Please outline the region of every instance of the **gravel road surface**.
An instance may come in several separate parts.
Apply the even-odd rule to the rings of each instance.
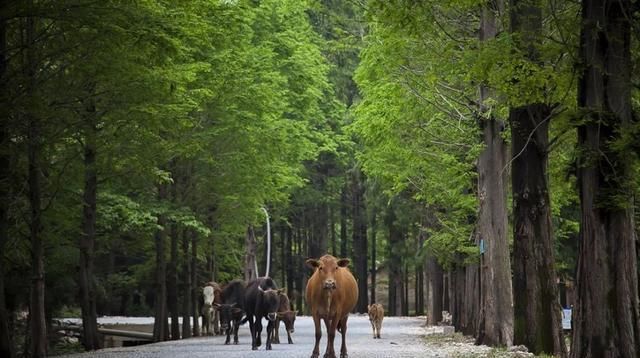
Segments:
[[[201,337],[130,347],[105,349],[98,351],[66,356],[76,358],[109,358],[132,357],[186,358],[209,357],[234,358],[255,357],[310,357],[314,343],[314,331],[312,318],[303,316],[296,319],[296,330],[293,336],[294,344],[274,344],[271,352],[264,349],[266,329],[263,329],[263,345],[256,351],[251,351],[251,345],[248,324],[241,326],[238,345],[224,345],[224,337]],[[446,357],[451,353],[449,349],[429,347],[425,338],[424,318],[406,317],[386,317],[382,329],[381,339],[373,339],[370,324],[366,316],[352,315],[349,319],[347,335],[348,354],[351,358],[402,357]],[[324,353],[326,345],[326,333],[323,328],[323,335],[320,345],[321,358]],[[340,334],[336,334],[335,349],[339,355],[341,341]],[[286,334],[281,324],[280,338],[281,342],[286,342]]]

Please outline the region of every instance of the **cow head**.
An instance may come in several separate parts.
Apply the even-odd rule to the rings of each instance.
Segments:
[[[271,321],[275,321],[280,303],[279,294],[277,290],[272,289],[268,289],[264,290],[262,287],[258,286],[261,296],[261,302],[262,308],[266,314],[266,318]]]
[[[220,315],[220,327],[224,332],[231,327],[231,321],[238,317],[243,311],[239,308],[235,307],[237,303],[227,304],[222,304],[214,303],[213,305],[215,309],[219,311]]]
[[[285,329],[290,333],[294,333],[295,329],[294,330],[294,325],[296,317],[296,311],[287,311],[283,312],[278,312],[278,318],[279,318],[283,321],[285,325]]]
[[[326,255],[318,259],[307,259],[305,264],[315,269],[315,273],[319,275],[323,289],[332,290],[336,289],[335,273],[341,268],[347,267],[350,263],[350,259],[338,259],[330,255]]]

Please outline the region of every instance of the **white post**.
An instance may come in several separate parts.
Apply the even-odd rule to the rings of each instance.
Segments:
[[[267,227],[267,249],[266,268],[265,277],[269,277],[270,266],[271,244],[270,222],[269,216],[268,212],[265,207],[261,207],[264,212],[266,217]]]

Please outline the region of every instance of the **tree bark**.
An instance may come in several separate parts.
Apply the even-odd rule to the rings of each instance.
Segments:
[[[189,265],[190,261],[189,252],[189,230],[185,229],[182,234],[182,238],[181,242],[182,246],[182,284],[183,289],[182,314],[183,318],[182,329],[182,338],[189,338],[192,336],[191,319],[192,314],[191,305],[192,299],[191,294],[193,289],[192,284]],[[198,317],[194,317],[195,320]]]
[[[514,293],[514,344],[526,345],[530,352],[537,354],[547,353],[559,357],[566,357],[567,353],[562,332],[561,308],[559,303],[555,264],[550,203],[547,174],[548,125],[552,110],[544,104],[536,103],[510,109],[509,119],[511,126],[513,159],[512,164],[512,175],[514,247],[513,289]],[[524,51],[530,61],[538,62],[538,47],[541,43],[542,23],[542,8],[539,0],[511,0],[510,12],[511,16],[511,30],[516,36],[516,45]]]
[[[579,160],[577,166],[581,205],[581,219],[579,251],[577,270],[577,300],[573,318],[572,357],[638,357],[640,353],[640,319],[638,301],[638,285],[632,185],[635,161],[632,156],[624,152],[629,148],[620,145],[620,140],[632,125],[631,100],[631,57],[630,53],[631,35],[631,0],[587,0],[582,2],[582,23],[580,55],[583,66],[578,89],[578,104],[585,116],[578,127]]]
[[[47,353],[47,335],[45,309],[45,286],[44,249],[42,239],[42,219],[40,174],[42,170],[41,158],[42,144],[41,122],[34,114],[27,113],[28,179],[30,214],[31,269],[30,312],[29,322],[30,326],[30,356],[35,357],[45,357]],[[27,17],[26,22],[26,38],[27,42],[26,59],[26,76],[29,82],[27,92],[33,94],[35,90],[36,77],[35,42],[35,17]],[[29,1],[29,7],[33,8],[33,0]]]
[[[402,267],[401,246],[403,238],[403,234],[396,222],[396,217],[393,206],[389,206],[385,220],[387,228],[389,229],[389,236],[388,251],[389,259],[388,270],[389,274],[388,299],[388,308],[389,316],[395,316],[400,314],[401,310],[401,300],[403,293],[402,284],[403,280],[402,273]]]
[[[442,321],[443,301],[443,271],[437,260],[434,256],[430,255],[427,259],[427,279],[428,289],[427,312],[427,325],[436,325]]]
[[[370,301],[373,305],[373,303],[377,303],[376,298],[376,281],[377,271],[376,244],[377,246],[376,239],[377,222],[376,224],[377,214],[375,210],[372,215],[371,228],[371,276]]]
[[[192,310],[192,315],[194,319],[193,324],[193,336],[200,336],[199,313],[199,293],[198,270],[198,262],[197,255],[198,251],[197,246],[197,241],[198,237],[196,231],[192,229],[191,234],[191,261],[190,259],[191,267],[191,278],[192,292],[191,296],[192,302],[191,306]]]
[[[11,165],[9,146],[9,126],[8,122],[9,118],[0,118],[0,168],[4,168],[0,172],[0,252],[5,252],[5,245],[8,241],[8,205],[11,196],[10,189],[10,181]],[[14,349],[8,324],[9,320],[5,299],[4,278],[4,257],[0,257],[0,356],[10,358],[14,358]],[[6,21],[4,17],[0,16],[0,93],[5,93],[7,64],[6,51],[7,44],[6,33]],[[0,11],[4,10],[7,4],[7,0],[0,0]]]
[[[247,228],[245,244],[245,255],[244,276],[244,280],[247,282],[258,277],[258,273],[256,271],[256,242],[255,237],[254,230],[252,225],[248,225]]]
[[[352,238],[354,249],[355,272],[357,280],[358,290],[363,294],[359,294],[356,309],[357,313],[363,313],[367,312],[368,299],[367,294],[368,290],[367,277],[368,260],[367,255],[367,225],[366,208],[364,198],[365,189],[362,175],[357,168],[352,176],[352,211],[353,225]]]
[[[511,346],[513,342],[513,309],[510,258],[507,238],[506,175],[504,168],[506,164],[507,148],[502,136],[505,124],[497,118],[480,118],[480,125],[482,132],[482,140],[485,146],[478,161],[478,191],[480,207],[478,226],[478,232],[485,248],[481,265],[481,306],[476,343],[492,346]],[[487,41],[495,37],[498,30],[498,22],[496,14],[502,6],[498,0],[498,4],[490,2],[483,7],[481,17],[480,40]],[[480,104],[485,105],[492,95],[487,87],[480,86]],[[488,113],[488,109],[482,108],[483,113]]]
[[[156,231],[155,236],[156,260],[156,295],[155,306],[153,338],[155,342],[166,340],[168,335],[167,316],[167,293],[166,270],[165,235],[166,219],[163,214],[159,214],[157,222],[159,227]],[[159,200],[164,200],[166,188],[163,183],[158,186],[158,196]]]
[[[340,251],[340,256],[344,258],[348,257],[347,234],[347,204],[348,206],[347,199],[348,201],[347,194],[346,185],[342,188],[341,195],[340,220],[340,238],[341,242]]]
[[[96,235],[97,181],[96,153],[97,149],[97,125],[95,121],[96,109],[94,103],[88,103],[85,110],[84,161],[84,185],[83,202],[82,231],[79,241],[80,256],[79,261],[81,312],[83,325],[83,345],[86,350],[94,350],[102,348],[98,333],[96,302],[96,297],[93,268],[94,264],[94,251]]]

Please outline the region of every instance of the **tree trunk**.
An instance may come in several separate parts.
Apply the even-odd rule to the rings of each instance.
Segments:
[[[347,250],[348,250],[347,243],[347,204],[348,206],[347,199],[348,201],[347,194],[346,185],[342,188],[341,195],[340,220],[340,238],[341,242],[340,251],[340,256],[344,258],[349,257]]]
[[[377,217],[375,210],[372,215],[371,228],[371,276],[370,301],[373,305],[373,303],[377,303],[376,298],[376,286],[377,266],[376,259],[377,261],[376,254],[376,233],[377,227],[376,223]]]
[[[630,0],[585,0],[582,5],[581,62],[583,66],[578,91],[578,104],[585,114],[578,129],[578,152],[582,154],[577,164],[581,204],[581,219],[579,253],[577,269],[577,299],[573,320],[572,357],[640,357],[640,319],[638,301],[638,286],[633,201],[634,166],[637,162],[620,139],[629,132],[632,124],[631,97],[630,13],[632,4]]]
[[[287,292],[290,298],[294,291],[294,286],[295,274],[296,270],[293,263],[293,231],[291,227],[286,227],[286,255],[285,260],[286,264],[287,278],[286,282]]]
[[[512,181],[514,228],[514,258],[513,279],[514,301],[514,344],[526,345],[530,352],[537,354],[547,353],[562,357],[566,356],[566,347],[562,333],[561,308],[559,304],[555,266],[554,251],[547,170],[548,125],[552,109],[545,105],[537,103],[510,109],[509,117],[512,137]],[[519,35],[516,44],[526,53],[529,60],[538,63],[537,47],[541,44],[542,22],[542,8],[539,0],[511,0],[510,12],[512,32]]]
[[[247,282],[258,277],[258,273],[256,271],[256,242],[255,237],[254,230],[252,225],[248,225],[246,234],[245,247],[245,255],[244,276],[244,280]]]
[[[97,143],[97,129],[95,121],[96,109],[93,103],[89,103],[86,108],[84,148],[84,183],[82,229],[79,241],[79,247],[80,251],[79,260],[81,312],[83,325],[83,344],[86,350],[94,350],[102,348],[98,333],[96,302],[96,297],[93,268],[94,264],[94,250],[96,233],[97,177],[96,159]]]
[[[191,307],[192,311],[192,315],[194,319],[193,324],[193,336],[200,336],[199,313],[199,287],[198,276],[197,241],[198,237],[196,231],[192,229],[191,234],[191,273],[190,271],[191,277],[192,292],[191,296],[192,302]]]
[[[492,346],[511,346],[513,342],[513,310],[511,273],[507,235],[506,184],[506,173],[505,169],[507,150],[502,134],[504,130],[504,123],[496,118],[481,118],[480,123],[484,147],[478,162],[478,191],[480,207],[478,225],[478,231],[485,248],[481,270],[481,306],[476,343]],[[496,3],[489,3],[482,9],[480,35],[480,41],[488,41],[496,36],[498,29],[496,14],[501,7],[499,0],[496,8],[489,8]],[[488,87],[480,86],[480,103],[484,105],[492,96]],[[483,112],[488,113],[489,109],[483,107]]]
[[[368,262],[367,253],[367,225],[366,208],[364,200],[365,187],[363,183],[364,179],[358,169],[352,176],[352,211],[353,225],[352,238],[354,250],[354,257],[355,275],[357,279],[358,289],[361,293],[358,297],[356,308],[357,313],[363,313],[367,312],[368,297],[367,273]]]
[[[400,302],[403,294],[402,285],[403,278],[402,275],[402,259],[401,246],[403,238],[403,234],[396,222],[396,217],[393,206],[389,206],[387,209],[388,211],[385,219],[389,232],[388,254],[389,256],[388,272],[389,276],[388,297],[388,308],[389,316],[394,316],[399,315],[401,311]]]
[[[191,307],[192,297],[191,295],[193,290],[189,266],[190,259],[189,254],[189,230],[184,229],[182,236],[182,277],[183,292],[182,311],[183,320],[182,327],[182,338],[189,338],[192,336],[191,325],[191,320],[192,312]],[[195,320],[198,317],[194,317]]]
[[[4,253],[5,245],[8,241],[8,205],[11,197],[10,188],[10,177],[11,170],[10,166],[9,137],[10,139],[8,118],[1,118],[0,121],[0,154],[0,168],[4,168],[0,171],[0,252]],[[4,278],[4,257],[0,257],[0,356],[10,358],[14,358],[14,350],[8,324],[9,320],[5,299]],[[4,17],[0,16],[0,93],[5,93],[6,81],[5,77],[7,68],[6,49],[7,44],[6,37],[6,21]],[[0,11],[5,10],[8,1],[0,0]]]
[[[330,231],[331,249],[331,253],[334,257],[338,255],[336,243],[335,221],[335,217],[334,208],[332,204],[330,207],[329,205],[329,211]]]
[[[42,239],[42,219],[40,174],[42,170],[41,158],[42,144],[41,122],[30,112],[27,116],[28,176],[30,216],[31,266],[30,315],[29,319],[30,329],[30,353],[32,357],[45,357],[47,353],[47,337],[45,307],[45,286],[44,249]],[[35,51],[35,17],[27,17],[26,22],[27,57],[26,61],[27,77],[29,82],[27,91],[32,95],[35,90],[36,74]],[[33,8],[33,1],[31,0],[28,5]]]
[[[170,230],[170,260],[167,271],[168,275],[167,280],[168,302],[168,309],[170,313],[171,321],[171,339],[174,340],[180,339],[180,334],[178,300],[178,274],[177,270],[178,262],[178,245],[179,237],[176,223],[171,223]]]
[[[436,325],[442,321],[443,301],[443,271],[437,260],[434,256],[430,255],[427,259],[427,275],[428,293],[429,291],[427,306],[427,325]]]
[[[404,264],[403,273],[403,292],[401,304],[401,308],[402,316],[408,316],[409,314],[409,271],[408,264],[406,263]]]
[[[461,318],[461,331],[466,335],[473,335],[477,334],[479,321],[478,320],[480,310],[481,296],[479,263],[475,263],[473,264],[468,264],[465,268],[465,283],[464,290],[465,294],[464,299],[464,312]]]
[[[165,235],[166,219],[162,213],[158,217],[158,228],[155,234],[156,262],[156,295],[155,306],[153,338],[155,342],[166,340],[168,335],[167,318],[167,298],[166,265],[165,242]],[[166,189],[164,184],[158,185],[158,197],[161,201],[165,199],[165,191]]]

